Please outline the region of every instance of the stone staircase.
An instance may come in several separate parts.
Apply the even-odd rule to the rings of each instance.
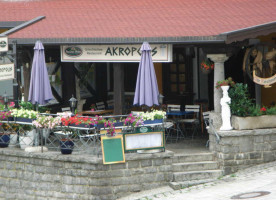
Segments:
[[[209,153],[186,154],[176,154],[173,159],[173,163],[172,167],[173,173],[173,182],[170,182],[169,186],[175,189],[179,189],[187,187],[194,185],[206,183],[215,180],[222,175],[222,170],[220,170],[218,164],[214,159],[214,155],[215,154],[207,152]]]

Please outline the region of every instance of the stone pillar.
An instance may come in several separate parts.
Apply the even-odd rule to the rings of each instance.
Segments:
[[[219,89],[217,89],[215,88],[217,81],[223,80],[225,79],[224,68],[224,62],[229,58],[225,55],[227,54],[208,54],[207,57],[211,59],[214,63],[214,111],[220,113],[221,111],[220,99],[222,98],[222,91]]]

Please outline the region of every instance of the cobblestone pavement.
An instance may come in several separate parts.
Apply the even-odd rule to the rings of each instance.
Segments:
[[[132,195],[127,197],[121,198],[121,200],[204,200],[229,200],[233,199],[260,200],[272,200],[276,199],[276,162],[271,162],[264,164],[258,165],[247,169],[241,170],[237,173],[225,176],[220,178],[213,182],[209,183],[182,189],[178,190],[173,190],[167,186],[153,190],[145,191],[138,193]]]

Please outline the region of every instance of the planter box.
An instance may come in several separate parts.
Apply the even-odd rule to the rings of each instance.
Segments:
[[[276,115],[261,115],[263,116],[245,117],[232,116],[231,120],[232,126],[234,129],[239,130],[252,129],[271,128],[276,128]]]
[[[17,117],[16,116],[15,121],[19,122],[32,123],[33,119],[25,118]]]
[[[145,119],[144,124],[150,124],[163,123],[163,119],[156,119],[154,120],[146,120]]]
[[[79,125],[74,124],[70,124],[69,127],[73,127],[86,128],[91,128],[94,126],[87,124],[77,124]]]

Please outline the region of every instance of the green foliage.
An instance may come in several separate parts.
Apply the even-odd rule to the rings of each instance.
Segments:
[[[276,106],[269,108],[266,109],[266,114],[269,115],[276,115]]]
[[[35,110],[36,112],[36,106],[34,105],[30,102],[21,101],[19,104],[21,109],[28,110]],[[38,106],[38,112],[41,113],[45,113],[45,112],[50,110],[51,109],[45,106]]]
[[[19,104],[21,108],[23,108],[25,110],[33,110],[33,104],[30,102],[21,101]]]
[[[235,86],[235,82],[233,81],[231,77],[226,78],[228,79],[222,80],[217,82],[215,88],[216,86],[216,90],[217,89],[221,88],[221,86],[229,86],[234,87]]]
[[[0,103],[0,110],[4,110],[4,105]]]
[[[229,97],[231,98],[231,102],[230,106],[231,112],[233,115],[242,116],[242,117],[247,116],[251,113],[249,112],[252,111],[252,107],[254,107],[253,101],[254,100],[249,98],[248,88],[247,84],[239,83],[237,83],[234,88],[230,88],[229,93]]]
[[[249,115],[252,116],[260,116],[264,114],[261,110],[261,107],[259,105],[255,105],[257,106],[254,106],[250,108],[249,109]]]

